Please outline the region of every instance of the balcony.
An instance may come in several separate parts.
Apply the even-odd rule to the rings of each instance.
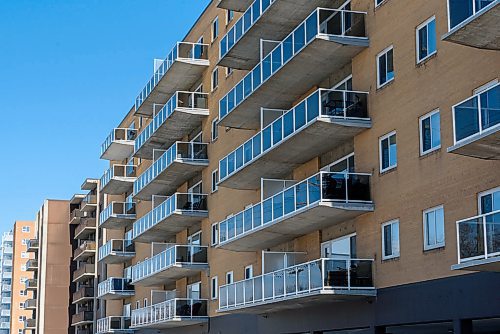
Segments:
[[[219,0],[218,6],[219,8],[242,12],[246,9],[252,4],[253,0]]]
[[[142,200],[151,201],[153,195],[160,194],[169,194],[174,192],[184,183],[195,176],[208,166],[208,159],[207,150],[208,144],[204,143],[186,142],[176,142],[167,150],[142,174],[137,179],[134,183],[134,198]]]
[[[38,239],[29,239],[27,242],[27,251],[30,252],[37,252],[39,248],[39,243]]]
[[[10,271],[5,271],[5,269],[2,273],[2,278],[6,279],[5,278],[11,279],[12,277],[12,272]]]
[[[12,286],[13,285],[9,284],[2,283],[1,286],[2,286],[1,291],[4,292],[8,292],[12,291]]]
[[[4,304],[11,304],[11,297],[2,297],[1,299],[1,303]]]
[[[489,271],[500,272],[500,209],[493,212],[458,221],[457,222],[458,261],[458,264],[452,266],[452,269],[457,270],[484,271]]]
[[[77,225],[75,224],[79,224],[82,218],[86,218],[91,216],[91,213],[89,212],[84,212],[79,209],[75,209],[70,212],[70,224]],[[85,196],[86,195],[81,195],[83,196],[82,201]]]
[[[368,93],[348,91],[319,89],[310,95],[295,107],[285,113],[221,160],[219,164],[220,179],[219,186],[240,189],[258,189],[261,185],[260,176],[264,174],[266,178],[280,178],[289,174],[296,168],[304,163],[345,143],[353,140],[355,136],[366,129],[371,127],[371,121],[368,117],[367,107],[368,103],[367,99]]]
[[[132,323],[130,327],[140,329],[141,328],[159,329],[180,327],[204,323],[208,321],[207,304],[207,300],[193,299],[187,299],[175,298],[150,306],[138,309],[132,310]]]
[[[258,129],[260,125],[260,107],[275,109],[289,109],[295,101],[299,100],[303,94],[322,81],[332,73],[351,63],[353,57],[370,45],[365,33],[364,24],[365,13],[341,10],[317,9],[289,35],[280,43],[231,90],[219,102],[219,125],[223,126],[248,129]]]
[[[155,71],[153,76],[135,100],[135,109],[136,115],[150,117],[153,115],[155,104],[163,105],[177,91],[182,91],[190,89],[200,78],[203,73],[209,65],[207,49],[208,45],[199,43],[177,42],[177,43],[167,57]]]
[[[26,262],[26,270],[29,271],[37,271],[38,269],[38,260],[36,259],[31,259]]]
[[[134,156],[141,158],[150,159],[153,157],[153,151],[156,149],[163,149],[168,147],[184,137],[189,135],[193,130],[201,126],[203,120],[209,115],[208,104],[208,94],[195,92],[176,92],[162,108],[158,113],[155,113],[153,121],[140,133],[135,143],[135,147]]]
[[[75,230],[75,239],[83,240],[87,239],[93,234],[95,234],[97,226],[96,219],[97,218],[93,218],[87,217],[85,218],[81,218],[79,223]]]
[[[31,290],[32,291],[37,289],[37,279],[35,278],[30,278],[32,279],[27,279],[25,282],[25,289],[29,291]]]
[[[82,201],[80,210],[84,212],[91,212],[96,210],[97,206],[97,196],[94,194],[90,193],[85,196],[85,197]]]
[[[316,8],[326,8],[334,6],[338,1],[326,0],[311,0],[307,1],[295,0],[256,0],[244,7],[246,10],[227,33],[221,38],[220,45],[219,61],[218,65],[245,70],[250,70],[260,61],[260,47],[261,39],[276,41],[281,41]]]
[[[36,330],[37,324],[37,320],[35,319],[31,319],[29,318],[24,320],[24,329],[32,330]]]
[[[85,303],[90,300],[94,300],[94,288],[89,286],[80,286],[78,290],[74,293],[73,294],[73,304],[84,303]]]
[[[173,237],[178,233],[200,223],[203,219],[208,217],[207,198],[207,194],[177,193],[168,198],[134,223],[132,233],[132,237],[135,242],[160,242],[169,237]]]
[[[456,1],[448,0],[448,8],[449,18],[448,22],[449,32],[442,37],[443,40],[467,46],[483,49],[496,50],[500,50],[500,27],[498,23],[500,16],[500,1],[496,0],[484,0],[480,1],[472,0],[468,0]]]
[[[351,219],[374,210],[374,206],[370,194],[370,175],[357,173],[341,173],[321,172],[285,189],[257,204],[250,206],[243,211],[223,221],[218,223],[219,238],[217,247],[235,251],[260,251],[307,234]]]
[[[448,148],[448,152],[477,158],[499,160],[500,158],[500,82],[479,93],[452,107],[453,112],[454,132],[454,145]]]
[[[102,228],[111,229],[121,229],[127,226],[136,220],[136,202],[111,202],[100,214],[99,226]]]
[[[309,304],[316,305],[321,301],[336,302],[374,297],[376,296],[373,280],[373,260],[353,259],[343,259],[324,258],[281,269],[245,280],[219,287],[219,312],[259,313],[273,312],[288,309],[300,309]]]
[[[95,277],[95,264],[81,264],[79,268],[73,272],[73,282],[81,282]]]
[[[131,320],[130,317],[120,316],[110,316],[105,318],[99,319],[97,321],[97,326],[96,332],[97,334],[120,333],[127,334],[136,332],[135,330],[130,328],[131,324]]]
[[[113,161],[119,161],[124,160],[131,156],[134,150],[134,142],[137,137],[137,130],[133,129],[125,128],[115,128],[107,138],[101,146],[101,159]]]
[[[153,286],[164,285],[174,282],[179,279],[192,276],[198,274],[202,271],[208,269],[207,252],[207,246],[185,245],[174,245],[146,260],[137,264],[132,267],[132,284],[143,286]]]
[[[112,277],[98,284],[98,298],[106,300],[113,300],[124,299],[134,295],[135,293],[134,287],[130,283],[130,279],[126,278],[114,278]]]
[[[135,247],[134,243],[130,240],[125,240],[111,239],[99,248],[98,255],[98,261],[107,264],[114,264],[123,263],[131,259],[135,256]]]
[[[11,315],[11,310],[9,309],[2,309],[0,313],[1,317],[10,317]]]
[[[3,248],[3,253],[6,254],[13,254],[13,247],[11,246],[6,246],[4,247]]]
[[[109,169],[107,170],[101,178],[100,184],[100,188],[101,192],[111,195],[118,195],[126,193],[132,190],[134,182],[137,179],[136,174],[137,166],[131,165],[114,165]]]
[[[37,307],[37,300],[35,299],[26,299],[24,303],[24,309],[31,310],[35,310]]]
[[[86,179],[85,179],[81,186],[81,190],[90,191],[97,189],[97,186],[99,181],[98,179],[88,178]]]
[[[93,314],[94,312],[88,308],[82,308],[83,310],[73,315],[72,318],[71,325],[74,326],[80,326],[90,324],[94,323],[93,322]]]
[[[95,256],[96,250],[96,243],[95,241],[85,240],[78,248],[74,250],[74,255],[73,260],[76,261],[80,261],[85,260],[93,256]]]

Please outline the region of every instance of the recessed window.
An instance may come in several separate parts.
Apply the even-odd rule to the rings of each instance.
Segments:
[[[419,123],[420,121],[420,154],[424,155],[441,147],[440,122],[440,116],[439,109],[421,117]]]
[[[219,33],[219,29],[218,18],[215,18],[213,22],[212,21],[211,36],[211,40],[212,42],[217,38]]]
[[[245,276],[244,274],[245,279],[249,279],[253,277],[253,266],[251,265],[245,267]]]
[[[216,223],[211,226],[211,245],[214,246],[218,244],[218,224]]]
[[[478,195],[478,200],[479,214],[488,214],[500,210],[500,187],[499,187],[483,192]]]
[[[21,258],[28,258],[29,256],[27,252],[22,252],[21,254]]]
[[[424,240],[424,250],[428,250],[445,246],[445,235],[444,214],[444,210],[443,205],[423,211],[423,216]]]
[[[25,303],[21,302],[19,304],[19,309],[24,309],[24,304]]]
[[[232,74],[233,70],[234,69],[230,67],[226,67],[226,77],[227,77]]]
[[[375,0],[375,6],[378,7],[379,6],[387,0]]]
[[[421,62],[428,58],[437,52],[436,41],[436,24],[435,17],[432,17],[417,27],[416,32],[416,43],[417,63]]]
[[[231,22],[234,17],[234,11],[230,10],[226,10],[226,25],[230,22]]]
[[[23,226],[22,228],[22,232],[27,233],[31,232],[30,231],[30,227],[28,226]]]
[[[27,291],[24,290],[20,290],[20,296],[26,296],[27,295]],[[22,283],[24,283],[23,281]]]
[[[28,239],[22,239],[22,243],[21,241],[22,245],[27,245]]]
[[[216,276],[211,278],[211,299],[213,300],[218,298],[218,277]]]
[[[399,232],[399,220],[393,220],[382,225],[382,253],[383,251],[382,259],[385,260],[399,257],[400,253]]]
[[[219,180],[219,174],[218,169],[217,169],[212,172],[211,189],[212,194],[218,190],[218,186],[217,184]]]
[[[212,120],[211,127],[211,138],[212,142],[216,140],[218,137],[218,118],[216,118]]]
[[[229,271],[231,272],[227,272],[226,275],[226,284],[232,284],[233,282],[233,271]]]
[[[380,172],[384,172],[396,167],[397,165],[397,155],[396,136],[396,132],[394,131],[380,138],[379,142],[380,146]]]
[[[24,322],[24,321],[26,317],[24,316],[19,316],[18,320],[20,321],[18,322]]]
[[[21,265],[21,271],[26,271],[27,269],[26,265]]]
[[[217,67],[213,70],[211,78],[211,91],[215,90],[218,86],[218,67]]]
[[[395,75],[394,71],[393,60],[393,46],[391,46],[386,49],[377,55],[377,87],[380,88],[387,84],[393,80]]]

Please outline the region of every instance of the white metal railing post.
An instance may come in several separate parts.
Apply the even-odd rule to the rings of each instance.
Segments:
[[[321,268],[322,274],[321,281],[322,289],[326,288],[325,287],[325,283],[324,285],[325,279],[325,269],[326,261],[325,259],[321,259]]]
[[[456,232],[457,250],[457,254],[458,262],[460,265],[461,261],[461,251],[460,234],[459,230],[460,226],[460,224],[457,220],[456,225]]]
[[[345,203],[348,203],[349,199],[348,182],[349,174],[347,171],[344,175],[345,187]]]
[[[347,273],[348,277],[347,276],[348,282],[348,290],[352,289],[351,288],[351,259],[347,259],[346,262],[347,269]]]
[[[481,218],[483,227],[484,239],[484,247],[485,259],[489,258],[488,257],[488,243],[487,232],[486,219],[486,215],[483,215]]]

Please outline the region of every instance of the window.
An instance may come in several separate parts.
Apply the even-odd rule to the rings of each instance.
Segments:
[[[397,156],[396,135],[395,131],[384,136],[379,139],[380,149],[380,173],[384,172],[396,167],[397,165]]]
[[[218,118],[216,118],[212,120],[211,127],[211,138],[212,142],[216,140],[218,137]]]
[[[26,265],[21,265],[21,271],[26,271],[27,268]]]
[[[20,290],[20,296],[27,296],[27,291],[25,290]],[[22,283],[24,283],[23,281]]]
[[[27,245],[28,241],[28,239],[22,239],[22,243],[21,241],[22,245]]]
[[[24,309],[24,304],[25,303],[21,302],[19,304],[19,309]]]
[[[197,231],[199,232],[194,233],[189,236],[188,237],[188,245],[201,245],[202,235],[202,231]]]
[[[201,282],[197,282],[187,286],[187,298],[190,299],[201,299]]]
[[[428,250],[437,248],[444,247],[445,243],[444,211],[443,206],[440,206],[423,211],[423,215],[424,239],[424,250]]]
[[[218,186],[217,184],[219,180],[219,174],[218,169],[217,169],[212,172],[212,176],[211,191],[213,193],[217,191],[218,190]]]
[[[226,26],[234,17],[234,11],[230,10],[226,10]]]
[[[18,334],[23,334],[24,333],[24,329],[18,329]]]
[[[379,6],[387,0],[375,0],[375,6],[378,7]]]
[[[399,234],[399,220],[395,220],[386,223],[382,225],[382,253],[383,251],[382,259],[385,260],[399,257],[400,253]]]
[[[417,63],[421,62],[428,58],[437,52],[436,45],[436,32],[435,17],[432,17],[417,27],[416,32],[416,47]]]
[[[211,226],[211,245],[214,246],[218,244],[218,224],[216,223]]]
[[[143,302],[143,306],[146,307],[148,306],[148,302],[147,298],[144,298]]]
[[[28,278],[25,277],[21,277],[20,280],[21,284],[24,284]],[[23,289],[22,291],[24,291]]]
[[[30,231],[30,227],[28,226],[23,226],[22,228],[22,232],[27,233],[31,232]]]
[[[18,322],[24,322],[25,318],[25,316],[19,316],[18,320],[20,321]]]
[[[21,258],[28,258],[29,256],[27,252],[22,252],[21,254]]]
[[[226,77],[227,77],[232,74],[233,70],[234,69],[230,67],[226,67]]]
[[[136,301],[136,309],[139,309],[140,307],[140,300]]]
[[[479,214],[486,214],[494,212],[500,210],[500,187],[493,189],[479,194],[478,199],[479,197]]]
[[[440,114],[438,110],[432,112],[421,117],[419,121],[420,123],[420,154],[424,155],[441,147],[440,126]]]
[[[253,266],[251,265],[245,267],[244,275],[245,279],[249,279],[253,277]]]
[[[217,67],[213,70],[211,78],[211,91],[214,91],[218,86],[218,67]]]
[[[211,28],[211,41],[213,42],[218,36],[219,32],[218,17],[213,20]]]
[[[356,234],[350,234],[331,240],[330,240],[321,244],[321,256],[324,258],[356,258]]]
[[[233,282],[233,271],[229,271],[231,272],[227,272],[226,275],[226,284],[232,284]]]
[[[216,276],[211,278],[211,299],[213,300],[218,298],[218,277]]]
[[[377,89],[382,87],[393,80],[394,78],[393,54],[393,53],[393,46],[389,47],[377,55]]]

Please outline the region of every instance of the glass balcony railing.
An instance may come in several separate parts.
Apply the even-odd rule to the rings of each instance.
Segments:
[[[207,202],[207,194],[177,193],[168,198],[154,209],[142,217],[133,224],[132,237],[134,239],[141,235],[166,219],[173,214],[178,213],[180,214],[191,213],[199,214],[208,213]]]
[[[189,60],[191,61],[204,60],[208,60],[207,44],[183,42],[177,42],[175,46],[155,72],[152,77],[137,97],[135,103],[135,110],[137,111],[166,74],[173,64],[177,61]]]
[[[141,132],[135,141],[135,152],[137,152],[153,135],[160,127],[167,123],[171,115],[177,110],[190,109],[188,110],[197,109],[201,109],[205,110],[208,109],[208,93],[190,92],[176,92],[154,117],[152,122]],[[179,139],[180,138],[172,138],[172,141]]]
[[[458,245],[459,263],[464,263],[468,261],[486,259],[494,257],[499,257],[500,262],[500,209],[487,214],[484,214],[458,221],[457,222]]]
[[[108,150],[114,143],[123,144],[131,144],[136,140],[138,131],[136,129],[124,128],[114,128],[101,146],[101,157],[103,157]],[[122,159],[126,159],[126,156],[123,156]]]
[[[135,247],[134,243],[130,240],[115,239],[111,239],[103,245],[104,246],[99,247],[98,253],[98,257],[99,261],[103,261],[107,257],[112,255],[121,256],[134,256],[135,252]]]
[[[285,113],[263,129],[247,141],[225,157],[219,162],[220,182],[222,182],[264,155],[300,131],[319,119],[356,120],[364,120],[369,121],[367,109],[367,99],[368,93],[363,92],[319,89],[306,98],[296,106]]]
[[[370,174],[320,172],[272,196],[257,204],[250,206],[243,211],[218,223],[219,239],[219,244],[228,243],[243,235],[251,233],[275,222],[303,211],[321,202],[360,203],[371,203],[370,186]]]
[[[183,163],[186,162],[207,162],[208,158],[207,151],[208,144],[204,143],[190,142],[176,142],[157,159],[145,172],[140,175],[134,183],[134,194],[138,193],[175,162]]]
[[[496,127],[499,127],[500,121],[500,82],[492,87],[482,92],[477,94],[458,104],[453,106],[454,132],[454,140],[456,144],[477,135],[481,135],[483,132]]]
[[[331,292],[337,290],[342,290],[343,297],[350,294],[357,295],[363,295],[365,290],[373,290],[373,292],[368,291],[367,295],[373,295],[375,291],[373,280],[373,260],[355,259],[345,259],[324,258],[296,265],[245,280],[219,287],[219,310],[222,311],[253,306],[257,304],[262,304],[294,299],[311,295]],[[299,303],[296,307],[301,307]]]
[[[132,333],[135,331],[132,329],[130,329],[131,323],[131,318],[124,316],[108,316],[110,317],[102,318],[97,320],[96,331],[97,334],[118,333]]]
[[[131,165],[114,165],[106,171],[100,180],[100,188],[101,192],[113,179],[120,179],[125,180],[136,177],[137,170],[137,166]]]
[[[189,266],[204,265],[208,265],[207,258],[207,246],[189,245],[174,245],[146,260],[137,264],[132,267],[132,282],[133,284],[144,279],[145,278],[151,276],[177,265],[185,265]]]
[[[232,89],[219,101],[219,120],[221,121],[247,98],[252,94],[310,43],[318,37],[327,36],[337,36],[353,38],[361,38],[366,39],[363,22],[366,13],[353,11],[318,8],[287,37],[280,43],[258,64]]]
[[[130,279],[126,278],[116,278],[112,277],[98,284],[98,298],[101,298],[106,295],[111,294],[126,295],[130,295],[134,293],[134,287],[130,283]]]
[[[498,0],[459,0],[461,1],[453,0],[448,0],[449,24],[449,30],[451,30],[479,12],[490,6],[495,3],[498,3]]]
[[[136,216],[136,202],[111,202],[100,214],[100,227],[104,224],[109,220],[113,218],[124,219],[129,219],[133,220]]]
[[[180,327],[182,324],[182,320],[189,320],[193,319],[204,320],[208,319],[207,306],[207,300],[201,299],[192,299],[176,298],[143,308],[132,310],[131,319],[132,317],[132,327],[146,327],[149,325],[157,325],[166,322],[174,321],[179,322]]]

